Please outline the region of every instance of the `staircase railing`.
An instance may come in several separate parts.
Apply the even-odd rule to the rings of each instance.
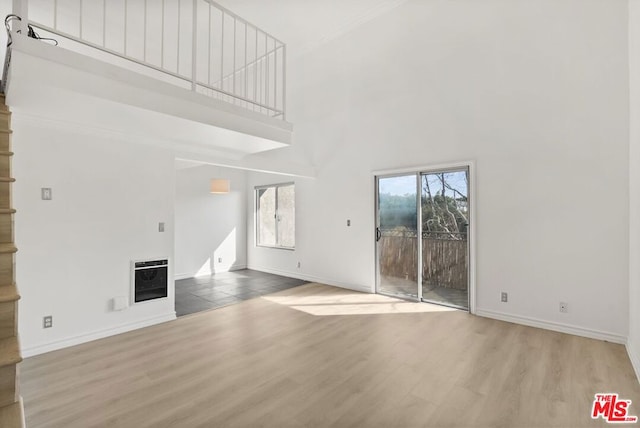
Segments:
[[[286,95],[286,45],[276,38],[211,0],[21,0],[20,9],[23,19],[28,12],[28,22],[40,37],[56,39],[62,47],[152,75],[208,96],[225,101],[268,116],[285,119]]]
[[[11,59],[11,49],[8,45],[5,54],[5,59],[3,67],[2,78],[0,82],[0,93],[3,94],[5,93],[6,85],[7,85],[8,71],[10,65]]]

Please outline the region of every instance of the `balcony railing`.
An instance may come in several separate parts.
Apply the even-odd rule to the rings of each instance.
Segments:
[[[211,0],[27,0],[22,0],[21,10],[13,12],[23,17],[28,13],[28,22],[41,37],[49,37],[58,41],[59,46],[145,73],[190,89],[195,92],[228,102],[268,116],[285,119],[286,101],[286,47],[284,43]]]

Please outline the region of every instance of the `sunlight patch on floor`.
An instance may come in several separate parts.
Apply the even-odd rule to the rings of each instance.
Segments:
[[[325,285],[310,284],[302,287],[308,288],[303,294],[299,292],[295,294],[284,292],[263,296],[263,299],[313,315],[320,316],[343,315],[399,314],[456,311],[457,309],[426,303],[411,302],[376,294],[370,294],[354,292],[331,287],[332,291],[328,293]]]

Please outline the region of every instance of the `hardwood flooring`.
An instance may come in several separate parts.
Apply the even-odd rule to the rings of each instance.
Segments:
[[[605,426],[604,421],[589,418],[593,397],[597,392],[615,392],[632,401],[631,414],[640,416],[640,388],[623,346],[469,315],[465,312],[349,291],[318,284],[309,284],[221,308],[186,316],[167,323],[26,359],[22,364],[22,390],[28,427],[449,427],[457,426],[532,427],[551,426],[560,427]]]

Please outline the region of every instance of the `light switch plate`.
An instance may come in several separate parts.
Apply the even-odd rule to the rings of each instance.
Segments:
[[[158,231],[160,232],[164,232],[165,230],[165,224],[164,222],[160,222],[158,225]]]

